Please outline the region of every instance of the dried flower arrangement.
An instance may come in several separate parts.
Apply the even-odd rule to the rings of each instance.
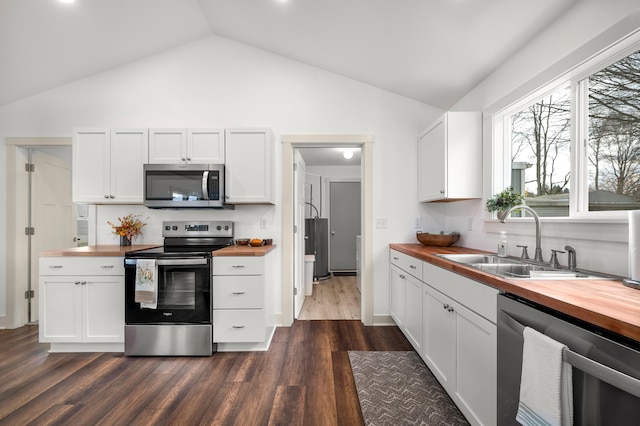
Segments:
[[[115,224],[110,221],[106,222],[113,228],[112,233],[117,236],[126,238],[129,242],[137,237],[137,236],[142,235],[142,228],[147,225],[140,220],[141,214],[129,214],[123,217],[118,217],[119,224]]]

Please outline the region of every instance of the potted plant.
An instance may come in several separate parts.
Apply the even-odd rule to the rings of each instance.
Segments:
[[[494,195],[493,197],[487,200],[486,207],[489,212],[497,212],[498,217],[501,219],[505,214],[507,210],[514,206],[522,204],[524,200],[523,194],[514,191],[513,187],[508,187],[499,193]]]
[[[140,214],[130,214],[123,217],[118,217],[119,224],[115,224],[109,221],[106,222],[111,225],[113,234],[120,237],[120,246],[127,246],[131,245],[131,241],[137,237],[137,236],[142,234],[142,228],[147,224],[140,220]]]

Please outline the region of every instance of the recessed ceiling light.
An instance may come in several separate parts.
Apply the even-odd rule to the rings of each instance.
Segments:
[[[58,0],[59,2],[67,4],[73,3],[76,1],[74,0]]]
[[[349,149],[346,149],[343,153],[343,157],[348,160],[349,158],[350,160],[353,156],[353,151]]]

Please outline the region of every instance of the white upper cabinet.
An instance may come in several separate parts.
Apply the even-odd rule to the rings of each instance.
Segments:
[[[149,163],[156,164],[223,164],[225,160],[225,142],[223,129],[150,129],[149,134]]]
[[[460,199],[482,198],[482,125],[481,112],[448,112],[443,115],[420,135],[418,142],[418,168],[419,180],[418,185],[419,191],[418,198],[420,202]]]
[[[73,166],[72,170],[73,182],[73,202],[78,203],[102,204],[107,203],[132,204],[143,204],[143,164],[148,161],[148,133],[146,129],[101,129],[75,129],[73,136]]]
[[[227,203],[234,204],[274,204],[275,171],[274,167],[275,155],[274,136],[270,129],[259,129],[252,128],[248,129],[226,129],[225,176],[225,198]]]

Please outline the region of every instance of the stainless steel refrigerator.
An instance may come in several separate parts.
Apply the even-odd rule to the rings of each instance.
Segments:
[[[305,220],[305,255],[315,255],[314,274],[314,280],[324,280],[330,278],[328,267],[328,219],[324,218],[309,218]]]

